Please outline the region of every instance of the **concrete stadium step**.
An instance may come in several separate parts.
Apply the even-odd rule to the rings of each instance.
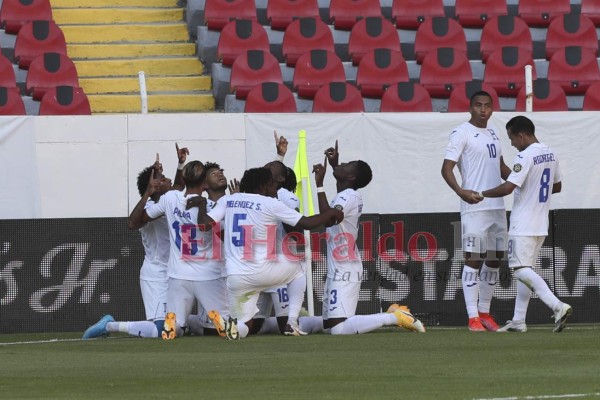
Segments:
[[[144,71],[147,76],[178,75],[202,75],[204,71],[204,66],[196,57],[170,57],[168,58],[109,59],[103,60],[74,60],[79,77],[93,77],[138,76],[138,71]]]
[[[148,92],[152,94],[158,92],[188,92],[209,91],[211,88],[211,78],[207,76],[146,76],[146,88]],[[84,90],[86,94],[133,93],[139,93],[139,81],[137,77],[115,77],[113,78],[79,78],[79,84]]]
[[[200,94],[157,94],[148,96],[148,106],[149,112],[191,112],[214,111],[214,99],[212,95],[199,93]],[[141,110],[141,100],[139,95],[132,94],[128,95],[95,95],[93,94],[88,96],[93,113],[139,113]]]
[[[165,22],[182,22],[184,15],[184,10],[176,8],[76,8],[71,8],[67,9],[53,9],[53,18],[56,23],[61,25],[84,24],[111,24],[134,23]]]
[[[119,58],[149,57],[164,56],[194,56],[196,52],[196,47],[194,43],[172,42],[174,43],[146,43],[116,44],[67,44],[67,53],[71,59],[96,59]]]
[[[116,25],[61,25],[65,38],[68,43],[112,43],[135,42],[171,42],[180,41],[187,42],[189,38],[187,27],[182,21],[178,23],[140,24]]]
[[[61,8],[79,8],[102,7],[174,7],[178,7],[178,0],[51,0],[50,2],[53,10]]]

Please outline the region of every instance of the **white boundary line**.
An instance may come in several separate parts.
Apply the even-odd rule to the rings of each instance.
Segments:
[[[3,346],[17,345],[36,344],[58,343],[59,342],[72,342],[87,341],[100,339],[101,340],[112,340],[122,338],[120,337],[102,337],[104,338],[86,339],[77,338],[73,339],[59,339],[59,338],[44,340],[33,341],[11,342],[6,342],[4,343],[0,342],[0,347]],[[128,338],[126,335],[124,338]]]
[[[472,399],[475,400],[525,400],[548,399],[555,399],[572,398],[591,397],[595,397],[600,396],[599,391],[595,393],[572,394],[552,395],[526,396],[520,397],[513,397],[491,398],[486,398]]]

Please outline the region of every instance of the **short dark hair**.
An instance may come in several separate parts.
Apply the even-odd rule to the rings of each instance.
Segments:
[[[297,186],[297,178],[295,173],[293,169],[289,167],[286,167],[286,179],[283,188],[284,188],[293,193],[295,193]]]
[[[260,188],[268,184],[272,179],[272,172],[267,168],[261,167],[259,168],[252,168],[245,171],[243,176],[240,182],[240,192],[245,193],[252,193],[256,194],[259,192]]]
[[[522,133],[532,136],[535,134],[535,126],[533,122],[528,118],[524,116],[516,116],[509,120],[506,125],[506,130],[508,131],[510,130],[513,134]]]
[[[151,175],[152,170],[154,169],[154,165],[147,167],[141,171],[138,175],[137,180],[137,187],[141,197],[142,196],[143,196],[147,188],[148,183]]]
[[[372,171],[369,165],[365,162],[361,160],[356,160],[358,161],[354,161],[355,169],[355,175],[354,190],[359,189],[364,187],[368,185],[372,179]]]
[[[207,161],[204,165],[204,170],[207,172],[212,169],[217,169],[221,171],[223,170],[219,164],[213,162]]]
[[[203,183],[205,179],[206,175],[206,170],[203,163],[199,161],[195,160],[190,162],[185,165],[182,172],[182,176],[186,186],[194,187],[199,185]]]
[[[470,106],[472,106],[475,98],[478,97],[487,97],[492,101],[493,101],[492,96],[487,92],[483,90],[481,90],[472,94],[470,98]]]

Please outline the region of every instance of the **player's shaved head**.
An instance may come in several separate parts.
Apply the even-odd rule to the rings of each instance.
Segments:
[[[485,97],[489,98],[490,102],[493,102],[492,97],[488,92],[481,90],[472,94],[470,100],[470,106],[474,106],[473,105],[477,97]]]
[[[355,179],[353,188],[356,190],[364,187],[368,185],[372,179],[372,171],[370,166],[365,162],[361,160],[357,160],[352,162],[354,171]]]
[[[521,133],[532,136],[535,134],[535,126],[533,122],[528,118],[524,116],[516,116],[509,120],[506,125],[506,130],[511,132],[512,134],[516,134]]]

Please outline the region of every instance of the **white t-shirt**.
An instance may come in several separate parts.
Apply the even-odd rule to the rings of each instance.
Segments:
[[[513,169],[507,180],[518,186],[515,190],[513,207],[510,217],[509,235],[518,236],[547,236],[549,223],[548,217],[553,184],[561,181],[561,177],[558,160],[550,147],[542,143],[533,143],[515,156]]]
[[[242,193],[236,193],[220,199],[217,204],[208,214],[214,221],[224,221],[224,243],[227,275],[243,275],[252,274],[259,270],[269,261],[274,261],[278,259],[276,251],[277,245],[277,228],[280,223],[284,223],[294,227],[303,216],[296,211],[291,209],[277,199],[256,194]],[[253,236],[250,241],[249,233]]]
[[[501,144],[496,129],[490,125],[486,128],[477,128],[469,122],[465,122],[452,131],[445,153],[445,159],[457,162],[462,179],[461,188],[479,192],[502,184],[500,165],[500,159],[502,155]],[[461,215],[470,212],[499,209],[504,209],[504,198],[487,198],[476,204],[469,204],[461,199]]]
[[[169,258],[170,249],[169,238],[169,231],[166,218],[162,217],[152,221],[139,229],[145,254],[143,264],[140,273],[140,279],[151,281],[165,281],[168,279],[167,272],[167,265]],[[148,199],[144,207],[146,210],[152,205],[156,203],[152,200]]]
[[[344,214],[344,219],[339,224],[326,228],[327,238],[327,277],[331,279],[342,280],[353,282],[361,282],[363,273],[363,267],[358,248],[356,243],[359,229],[358,221],[362,213],[363,205],[362,195],[354,189],[349,188],[338,193],[330,203],[330,207],[340,209]]]
[[[186,210],[186,200],[198,195],[191,195],[185,196],[182,192],[174,190],[168,192],[161,197],[158,203],[154,204],[146,210],[149,217],[154,218],[165,215],[168,223],[170,242],[170,255],[168,265],[168,276],[171,278],[194,281],[203,281],[219,279],[222,275],[222,260],[213,259],[213,246],[210,238],[212,232],[203,233],[198,230],[197,223],[198,210],[196,207]],[[186,238],[190,238],[187,245]]]

